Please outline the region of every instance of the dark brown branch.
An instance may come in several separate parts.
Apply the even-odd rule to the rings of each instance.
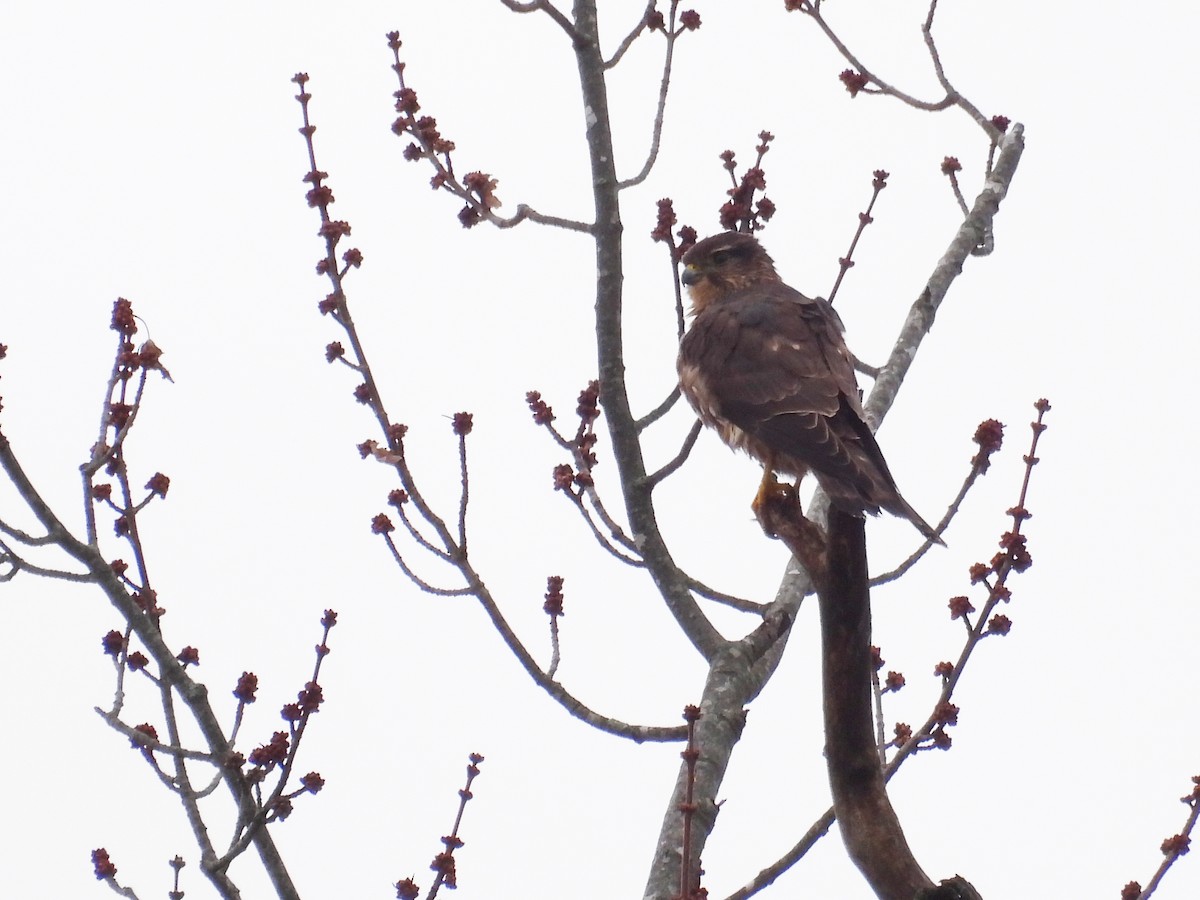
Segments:
[[[1007,595],[1005,582],[1012,567],[1011,560],[1005,559],[999,565],[996,582],[990,585],[988,601],[974,626],[968,625],[968,636],[958,661],[950,672],[934,705],[936,711],[905,743],[883,771],[884,781],[890,780],[904,762],[941,725],[943,714],[974,647],[991,631],[985,624],[992,610]],[[798,843],[778,860],[761,871],[748,885],[731,895],[729,900],[744,900],[766,887],[800,859],[828,830],[835,817],[831,808],[821,816]],[[783,495],[766,508],[766,514],[772,516],[769,527],[794,546],[795,553],[809,556],[809,564],[818,572],[828,572],[830,565],[824,558],[813,559],[811,551],[804,545],[805,538],[796,537],[810,532],[810,525],[792,520],[799,510],[790,506],[790,497]],[[1045,428],[1043,418],[1050,405],[1041,399],[1036,405],[1039,415],[1031,425],[1033,433],[1017,504],[1010,512],[1013,517],[1012,533],[1018,533],[1026,512],[1025,507],[1032,467],[1036,464],[1038,439]],[[960,879],[948,879],[928,898],[943,897],[975,898],[979,896],[970,885]],[[972,473],[966,481],[973,482],[987,467],[987,459],[1000,445],[989,448],[981,438],[982,426],[975,436],[981,450],[973,460]],[[793,587],[798,591],[803,591],[803,580],[797,578]],[[786,579],[781,592],[786,590],[790,579]]]
[[[827,582],[817,590],[821,616],[822,656],[826,757],[835,812],[849,854],[880,900],[911,900],[934,885],[912,855],[885,789],[872,725],[873,715],[870,682],[872,669],[871,626],[864,520],[831,507],[829,518]]]
[[[810,572],[817,587],[821,615],[823,703],[826,742],[825,753],[836,814],[849,855],[881,900],[911,900],[934,886],[913,857],[886,792],[873,729],[871,630],[864,520],[831,507],[828,517],[828,540],[820,547],[820,531],[800,513],[799,505],[771,507],[771,514],[783,517],[770,524]]]

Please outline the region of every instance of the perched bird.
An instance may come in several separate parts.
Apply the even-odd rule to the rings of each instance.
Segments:
[[[682,283],[688,287],[694,319],[680,344],[677,364],[681,390],[704,424],[714,429],[731,448],[744,450],[764,465],[764,477],[754,504],[756,510],[774,484],[774,472],[800,478],[811,470],[833,505],[854,515],[877,514],[883,509],[910,521],[927,539],[942,543],[937,534],[901,496],[866,419],[840,317],[824,299],[810,299],[782,282],[769,255],[753,236],[729,231],[702,240],[683,255]]]

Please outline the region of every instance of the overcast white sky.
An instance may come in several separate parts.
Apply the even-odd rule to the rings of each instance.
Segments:
[[[599,711],[644,724],[672,724],[701,691],[703,668],[643,580],[599,557],[548,482],[559,455],[529,423],[523,393],[537,387],[564,414],[593,370],[589,241],[539,228],[461,230],[452,198],[434,194],[389,129],[394,82],[384,33],[401,31],[410,84],[458,147],[457,167],[495,173],[504,203],[586,219],[590,202],[573,61],[560,33],[543,17],[515,17],[497,2],[219,3],[11,4],[0,16],[0,164],[8,179],[0,235],[8,273],[0,316],[5,430],[51,503],[79,523],[77,467],[93,440],[112,350],[111,301],[130,297],[176,380],[152,384],[129,454],[140,471],[173,478],[146,538],[170,642],[201,648],[201,676],[227,716],[237,675],[253,669],[263,686],[244,738],[251,747],[279,727],[277,711],[305,682],[323,608],[340,611],[323,680],[328,701],[307,737],[301,764],[329,781],[276,834],[304,896],[390,897],[400,876],[428,884],[427,864],[450,826],[468,752],[487,756],[464,827],[459,892],[484,898],[639,897],[678,760],[678,746],[633,746],[582,727],[531,685],[469,600],[427,598],[407,583],[367,528],[392,485],[383,467],[360,461],[353,445],[374,434],[346,373],[324,364],[323,345],[341,336],[319,314],[317,215],[303,203],[305,157],[291,75],[309,72],[320,160],[367,263],[349,282],[350,300],[394,417],[411,425],[411,451],[434,499],[452,501],[456,464],[448,414],[474,411],[472,554],[528,645],[548,657],[541,597],[549,573],[567,577],[561,680]],[[1196,427],[1187,406],[1197,334],[1194,279],[1197,128],[1189,82],[1198,15],[1193,7],[943,0],[935,27],[951,79],[985,111],[1025,123],[1028,149],[998,223],[994,256],[968,262],[880,438],[905,495],[928,519],[954,494],[982,418],[1008,422],[1006,450],[947,538],[951,547],[876,598],[877,643],[910,685],[886,705],[889,720],[919,720],[934,697],[933,664],[956,655],[962,633],[944,604],[967,590],[967,565],[990,556],[1016,493],[1035,398],[1054,403],[1029,504],[1033,569],[1013,582],[1012,635],[984,643],[962,688],[954,750],[910,761],[892,791],[917,857],[937,879],[961,872],[987,897],[1115,897],[1128,879],[1147,880],[1187,811],[1178,801],[1200,770],[1193,585]],[[925,115],[873,97],[850,101],[835,77],[844,66],[808,21],[774,2],[715,3],[697,2],[704,26],[681,43],[662,161],[647,185],[625,196],[628,357],[634,402],[647,410],[673,385],[673,312],[663,249],[648,242],[656,198],[671,195],[682,219],[710,233],[726,182],[716,155],[730,147],[746,162],[762,128],[778,136],[765,165],[778,216],[762,237],[789,283],[813,295],[827,292],[878,167],[893,173],[838,302],[858,356],[880,362],[903,314],[954,231],[956,210],[937,168],[945,154],[962,159],[964,191],[978,190],[985,145],[961,114]],[[180,813],[136,753],[91,710],[111,703],[112,674],[98,641],[118,620],[96,591],[21,578],[0,588],[10,645],[0,664],[8,689],[0,895],[16,897],[102,896],[87,854],[103,845],[140,897],[164,895],[172,856],[196,857]],[[815,609],[804,609],[783,668],[754,707],[722,793],[727,801],[705,859],[711,896],[722,897],[790,847],[828,804],[816,688]],[[746,508],[757,470],[705,435],[690,466],[664,489],[661,517],[677,557],[705,582],[757,599],[769,599],[787,560],[783,547],[763,539]],[[828,3],[829,16],[879,73],[923,96],[937,96],[918,32],[922,2]],[[611,87],[621,171],[639,169],[648,135],[658,44],[651,40],[616,73]],[[779,895],[869,897],[834,833],[776,888]],[[875,567],[890,567],[912,543],[906,524],[880,520],[870,530]],[[1158,897],[1200,895],[1200,861],[1184,857]],[[641,2],[608,0],[601,6],[610,39],[626,30]],[[682,411],[664,423],[652,451],[666,459],[689,424]],[[130,720],[158,719],[151,692],[132,687]],[[237,871],[248,897],[265,896],[251,860]],[[189,898],[213,895],[195,866],[184,871]],[[731,635],[751,625],[721,614]]]

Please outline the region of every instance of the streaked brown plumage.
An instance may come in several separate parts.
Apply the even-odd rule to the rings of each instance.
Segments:
[[[684,255],[683,283],[689,288],[694,318],[679,347],[678,368],[682,392],[700,416],[729,446],[746,451],[765,466],[764,484],[772,471],[800,478],[811,470],[836,507],[855,515],[886,510],[913,523],[928,538],[941,542],[932,528],[903,500],[867,423],[860,401],[852,358],[842,336],[843,326],[835,311],[825,300],[807,298],[781,281],[768,254],[751,235],[728,232],[703,239]]]

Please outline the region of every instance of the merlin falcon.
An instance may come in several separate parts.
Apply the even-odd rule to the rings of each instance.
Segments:
[[[681,390],[704,424],[714,429],[731,448],[743,450],[763,464],[765,475],[754,505],[757,509],[779,473],[799,479],[811,471],[835,507],[856,516],[887,511],[911,522],[928,540],[942,543],[935,530],[902,498],[868,424],[859,397],[852,357],[844,341],[841,319],[825,299],[810,299],[782,282],[769,255],[752,235],[728,231],[702,240],[684,254],[682,281],[688,288],[694,318],[680,345],[677,365]]]

